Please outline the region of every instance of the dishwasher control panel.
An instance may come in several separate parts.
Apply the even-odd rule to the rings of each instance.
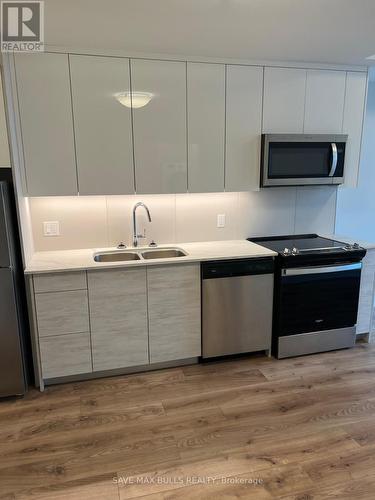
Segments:
[[[234,259],[221,261],[210,261],[202,263],[202,279],[209,279],[227,277],[231,277],[251,275],[257,275],[274,273],[274,257],[266,257],[264,258]]]

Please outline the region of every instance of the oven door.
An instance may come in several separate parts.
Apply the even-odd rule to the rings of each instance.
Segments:
[[[290,185],[338,184],[343,183],[346,139],[346,135],[305,135],[267,134],[263,136],[262,149],[262,169],[261,178],[263,187]]]
[[[311,332],[322,331],[352,327],[356,324],[359,296],[361,270],[362,264],[359,262],[347,264],[328,266],[282,269],[279,301],[278,328],[278,337],[288,336]]]

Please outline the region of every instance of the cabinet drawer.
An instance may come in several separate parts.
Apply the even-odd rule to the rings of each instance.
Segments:
[[[90,337],[90,333],[84,333],[80,334],[74,334],[44,338],[40,339],[40,349],[42,368],[42,375],[44,379],[73,375],[92,372]]]
[[[80,290],[76,291],[56,292],[38,294],[35,297],[39,337],[43,337],[76,333],[80,333],[89,331],[88,299],[86,290]]]
[[[60,273],[46,274],[34,275],[33,279],[34,283],[34,289],[35,293],[52,292],[74,290],[83,290],[87,288],[86,272],[68,272],[66,273]]]

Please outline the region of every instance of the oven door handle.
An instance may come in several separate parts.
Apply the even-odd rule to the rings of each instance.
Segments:
[[[300,268],[282,269],[282,275],[285,276],[306,275],[311,274],[317,274],[328,273],[341,272],[355,270],[360,270],[362,267],[362,262],[357,262],[359,263],[354,263],[345,265],[333,266],[311,267],[304,268]]]
[[[329,173],[329,177],[333,177],[336,171],[338,160],[338,154],[337,147],[336,143],[331,143],[332,155],[332,159],[330,172]]]

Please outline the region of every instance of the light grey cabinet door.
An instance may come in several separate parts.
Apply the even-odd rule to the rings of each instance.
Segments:
[[[346,72],[342,71],[324,70],[315,70],[309,69],[307,73],[304,130],[305,133],[341,133],[342,129],[345,94]]]
[[[217,192],[224,191],[224,154],[225,132],[225,66],[219,64],[187,63],[188,142],[188,192]]]
[[[68,55],[53,53],[34,54],[15,54],[15,61],[20,118],[22,133],[27,190],[28,196],[77,195],[77,177],[74,144],[72,110],[69,75]]]
[[[146,93],[150,98],[149,102],[141,107],[133,108],[133,118],[135,165],[136,189],[137,193],[181,193],[187,191],[187,157],[186,134],[186,63],[171,61],[141,60],[131,60],[131,75],[133,100],[141,93]]]
[[[134,173],[130,97],[129,59],[122,58],[76,55],[70,55],[70,63],[74,124],[76,147],[79,192],[83,195],[105,195],[130,194],[134,193]],[[119,102],[122,93],[125,104],[129,102],[128,106]]]
[[[259,189],[260,161],[260,143],[262,115],[262,102],[263,68],[252,66],[235,66],[230,64],[227,68],[226,93],[226,152],[225,175],[225,191],[246,191]]]
[[[37,293],[35,296],[37,319],[39,336],[44,337],[69,334],[74,333],[80,333],[89,331],[89,320],[88,307],[87,290],[77,290],[75,291],[49,292],[45,293]]]
[[[180,265],[156,266],[150,266],[147,270],[149,329],[150,363],[156,363],[189,358],[201,355],[201,321],[200,288],[200,264],[178,264]]]
[[[96,271],[88,271],[88,282],[93,362],[93,371],[107,370],[149,364],[148,349],[147,297],[146,288],[146,268],[134,268]]]
[[[90,341],[90,333],[86,333],[63,335],[65,336],[57,336],[42,338],[40,340],[40,349],[42,369],[42,375],[44,379],[75,375],[79,374],[92,372],[91,350]]]
[[[344,112],[342,133],[348,134],[348,140],[346,145],[345,158],[345,164],[344,185],[347,187],[357,187],[362,137],[362,133],[365,105],[367,85],[367,73],[355,72],[347,72]]]
[[[303,133],[304,123],[305,93],[307,73],[305,69],[287,68],[265,67],[264,72],[264,91],[263,114],[263,133]]]
[[[371,333],[371,328],[374,310],[374,306],[375,264],[375,250],[370,248],[367,252],[363,260],[363,265],[361,275],[360,293],[359,300],[357,321],[356,330],[356,334]]]

